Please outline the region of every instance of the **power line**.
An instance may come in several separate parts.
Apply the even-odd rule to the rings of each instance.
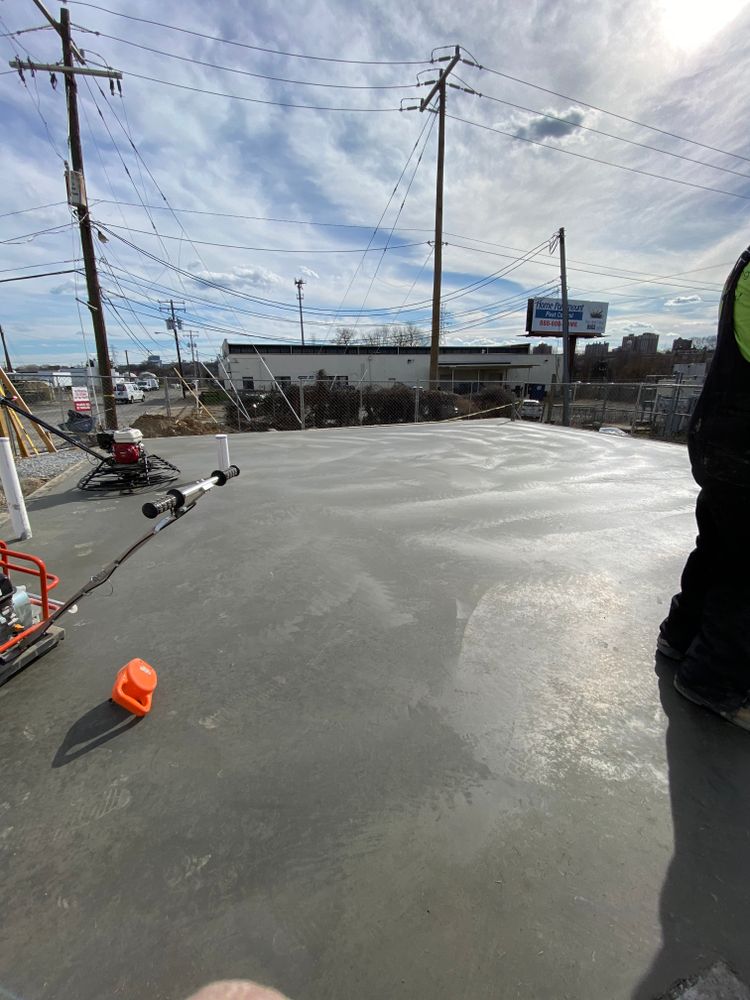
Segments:
[[[54,203],[50,203],[21,210],[17,210],[0,214],[0,218],[4,218],[16,215],[29,213],[49,208],[65,206],[67,207],[67,202],[56,202]]]
[[[509,74],[477,64],[476,68],[492,74],[532,88],[588,108],[637,126],[644,128],[681,141],[686,142],[717,153],[750,162],[750,157],[729,151],[682,136],[676,133],[653,126],[623,115],[572,97]]]
[[[248,221],[270,222],[279,224],[304,225],[325,228],[354,229],[372,231],[373,225],[330,222],[315,220],[247,215],[194,209],[178,208],[151,204],[144,206],[137,203],[106,199],[92,200],[92,205],[105,204],[137,208],[142,207],[157,211],[171,211],[175,213]],[[463,234],[454,233],[446,230],[443,234],[448,237],[513,251],[523,255],[526,251],[516,247]],[[426,227],[420,228],[403,226],[396,229],[400,233],[432,233],[434,229]],[[723,262],[715,265],[710,265],[679,273],[688,274],[703,270],[731,267],[731,262]],[[614,270],[634,274],[643,275],[649,273],[614,266]],[[590,266],[600,266],[593,262],[569,258],[569,261]],[[658,278],[666,276],[660,275],[651,275]],[[720,287],[722,283],[712,283]]]
[[[375,238],[400,185],[402,180],[428,126],[429,122],[426,120],[423,125],[400,173],[383,210],[368,241],[368,250],[371,246]],[[357,276],[366,258],[363,254],[348,283],[332,321],[331,325],[336,322]]]
[[[64,264],[77,263],[80,258],[72,258],[58,261],[20,266],[16,266],[8,268],[0,269],[0,273],[6,273],[9,271],[17,271],[30,270],[39,267],[53,267]]]
[[[77,273],[75,269],[64,269],[55,271],[47,272],[36,274],[0,279],[0,283],[7,283],[19,281],[23,281],[57,275]]]
[[[532,109],[483,93],[477,93],[477,96],[506,106],[568,125],[572,128],[586,131],[630,145],[699,165],[747,179],[750,179],[750,174],[745,173],[672,151],[663,149],[641,142],[611,133],[580,123],[574,122],[567,118],[549,113]]]
[[[407,248],[426,245],[427,241],[419,241],[396,244],[390,246],[380,247],[333,249],[315,248],[302,249],[257,247],[191,239],[191,243],[199,245],[230,249],[237,249],[257,252],[295,254],[330,254],[375,252]],[[112,223],[104,223],[100,221],[93,222],[97,227],[105,232],[109,232],[113,229],[123,229],[144,235],[155,235],[160,239],[185,241],[184,235],[163,234],[158,232],[152,234],[147,230],[136,229]],[[116,232],[111,234],[117,236]]]
[[[387,238],[385,246],[375,268],[362,304],[354,321],[354,326],[357,326],[364,310],[376,278],[384,259],[398,222],[407,200],[412,186],[420,166],[435,124],[436,119],[433,117],[430,123],[419,155],[402,200]]]
[[[393,107],[381,108],[363,107],[314,105],[254,98],[246,96],[215,91],[166,80],[128,71],[128,77],[168,86],[183,90],[206,95],[220,97],[257,104],[297,109],[333,112],[379,113],[394,112],[400,112],[401,108]]]
[[[372,85],[374,84],[361,85],[300,80],[259,73],[197,59],[134,42],[124,38],[76,25],[81,30],[162,56],[205,67],[248,77],[293,85],[302,86],[349,90],[404,90],[413,85],[409,83],[403,85],[389,84]]]
[[[211,35],[181,27],[124,13],[82,0],[71,0],[78,6],[85,7],[134,21],[164,28],[207,40],[235,46],[240,48],[293,58],[332,63],[355,65],[386,66],[403,66],[424,65],[428,60],[368,60],[348,59],[291,52],[264,47]]]
[[[47,235],[51,233],[56,233],[68,227],[68,222],[47,228],[30,233],[9,237],[8,239],[0,240],[0,244],[5,245],[14,245],[20,242],[28,242],[39,236]]]
[[[648,276],[644,278],[633,278],[626,279],[627,282],[653,284],[664,284],[670,287],[691,290],[715,291],[716,287],[703,288],[698,284],[685,285],[667,281],[660,280],[661,277],[668,278],[668,276]],[[585,268],[568,266],[568,270],[595,275],[619,279],[625,277],[621,274],[615,274],[610,271],[598,270],[590,270]],[[501,257],[510,257],[510,255],[487,250],[482,250],[475,247],[463,247],[459,244],[451,244],[454,246],[471,252]],[[553,262],[544,260],[532,261],[536,265],[557,268],[557,264]],[[692,272],[676,272],[679,274]]]
[[[629,172],[713,193],[726,195],[744,200],[750,200],[750,195],[719,189],[678,178],[672,177],[617,163],[570,150],[560,146],[556,146],[483,124],[475,122],[453,115],[448,115],[448,117],[461,123],[499,134],[513,139],[556,151],[580,159],[605,165]]]

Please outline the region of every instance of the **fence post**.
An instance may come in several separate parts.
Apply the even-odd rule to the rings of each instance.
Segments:
[[[5,494],[12,527],[16,536],[21,539],[30,539],[32,535],[31,529],[19,480],[8,437],[0,437],[0,478]]]
[[[641,392],[643,387],[643,383],[638,383],[638,390],[634,406],[633,415],[631,426],[631,434],[634,434],[635,428],[636,423],[638,418],[638,409],[640,404],[641,396]]]
[[[359,394],[359,421],[360,427],[363,423],[364,414],[363,409],[363,390],[361,381],[360,379]]]
[[[604,393],[602,405],[601,424],[604,424],[606,416],[606,412],[608,399],[609,395],[609,383],[606,383],[604,387]]]
[[[168,379],[164,378],[165,396],[166,414],[169,419],[172,416],[171,403],[169,391],[169,384]]]
[[[414,421],[415,423],[419,422],[419,398],[420,388],[418,383],[415,387],[414,408]]]
[[[301,427],[302,431],[306,430],[305,405],[304,398],[304,384],[299,381],[299,404]]]

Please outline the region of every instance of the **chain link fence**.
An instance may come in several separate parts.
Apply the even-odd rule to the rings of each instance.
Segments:
[[[632,383],[574,383],[570,385],[570,426],[596,430],[605,427],[616,428],[626,433],[647,436],[665,440],[684,440],[695,404],[701,392],[701,384],[666,380],[655,380],[650,382]],[[545,400],[542,419],[561,425],[563,414],[563,385],[552,386]]]
[[[114,389],[121,425],[145,415],[174,420],[209,414],[229,430],[242,431],[289,430],[495,418],[519,419],[563,425],[563,384],[555,384],[530,399],[506,382],[474,382],[452,387],[444,382],[439,389],[394,382],[352,384],[338,377],[301,380],[252,381],[252,388],[227,387],[209,376],[182,382],[176,377],[135,382],[134,389]],[[690,382],[654,380],[637,383],[576,382],[570,385],[570,425],[595,431],[605,428],[667,440],[684,440],[701,385]],[[28,377],[16,379],[17,387],[32,410],[50,423],[68,428],[89,413],[94,425],[104,426],[104,406],[99,377],[78,378],[75,384],[48,383]],[[89,402],[74,397],[86,388]]]
[[[413,423],[491,417],[512,417],[516,400],[505,384],[489,384],[465,394],[391,382],[350,384],[332,378],[284,385],[277,382],[260,383],[256,380],[252,390],[245,389],[226,394],[226,423],[241,430],[262,431]]]

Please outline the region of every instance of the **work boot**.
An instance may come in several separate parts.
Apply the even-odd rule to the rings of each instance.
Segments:
[[[750,732],[750,699],[747,695],[743,698],[729,694],[724,697],[701,692],[694,688],[688,686],[675,674],[673,685],[677,691],[693,703],[711,710],[729,722]]]

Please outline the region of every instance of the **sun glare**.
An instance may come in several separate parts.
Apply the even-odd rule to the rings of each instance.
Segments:
[[[706,43],[740,12],[749,0],[661,0],[664,31],[666,36],[673,45],[687,51],[696,49]]]

